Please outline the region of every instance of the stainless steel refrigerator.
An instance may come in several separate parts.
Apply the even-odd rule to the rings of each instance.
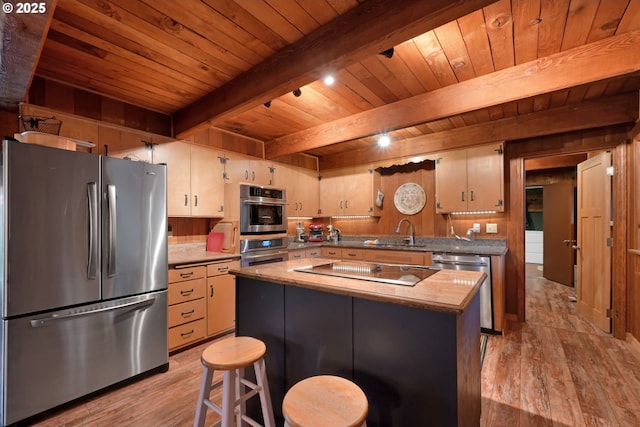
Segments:
[[[167,330],[167,303],[166,166],[157,165],[27,144],[5,138],[2,144],[0,195],[0,301],[2,305],[2,327],[0,332],[1,425],[11,424],[142,373],[168,369]]]

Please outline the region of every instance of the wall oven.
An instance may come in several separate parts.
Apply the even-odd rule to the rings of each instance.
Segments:
[[[287,237],[279,237],[281,238],[240,239],[241,263],[241,267],[246,267],[278,262],[288,260]]]
[[[278,189],[242,184],[240,186],[240,231],[241,235],[249,235],[287,233],[286,195],[286,191],[282,189]]]

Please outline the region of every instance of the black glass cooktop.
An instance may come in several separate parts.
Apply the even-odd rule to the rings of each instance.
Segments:
[[[295,271],[336,277],[340,277],[409,286],[413,286],[422,280],[430,276],[438,271],[438,269],[425,266],[394,264],[361,262],[345,261],[336,261],[331,263],[314,266],[307,266],[293,269]]]

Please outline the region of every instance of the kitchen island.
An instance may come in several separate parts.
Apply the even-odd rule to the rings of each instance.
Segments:
[[[249,267],[230,271],[236,275],[236,333],[262,339],[267,346],[266,363],[275,415],[282,421],[281,406],[285,391],[302,379],[317,374],[332,374],[351,379],[363,389],[369,401],[368,426],[436,425],[441,426],[480,426],[481,394],[479,304],[478,289],[486,275],[476,272],[442,270],[412,286],[406,286],[293,271],[304,266],[326,264],[337,260],[312,258]]]

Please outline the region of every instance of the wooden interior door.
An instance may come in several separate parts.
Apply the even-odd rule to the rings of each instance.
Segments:
[[[607,173],[607,169],[611,164],[611,153],[604,152],[579,164],[577,179],[578,198],[577,211],[578,216],[577,245],[577,265],[578,275],[576,296],[578,313],[587,318],[605,332],[611,333],[611,320],[606,313],[611,307],[611,249],[609,242],[611,235],[611,177]]]
[[[543,254],[544,278],[568,286],[573,286],[575,252],[572,246],[575,244],[574,192],[573,182],[569,181],[563,181],[544,186],[543,193]]]

